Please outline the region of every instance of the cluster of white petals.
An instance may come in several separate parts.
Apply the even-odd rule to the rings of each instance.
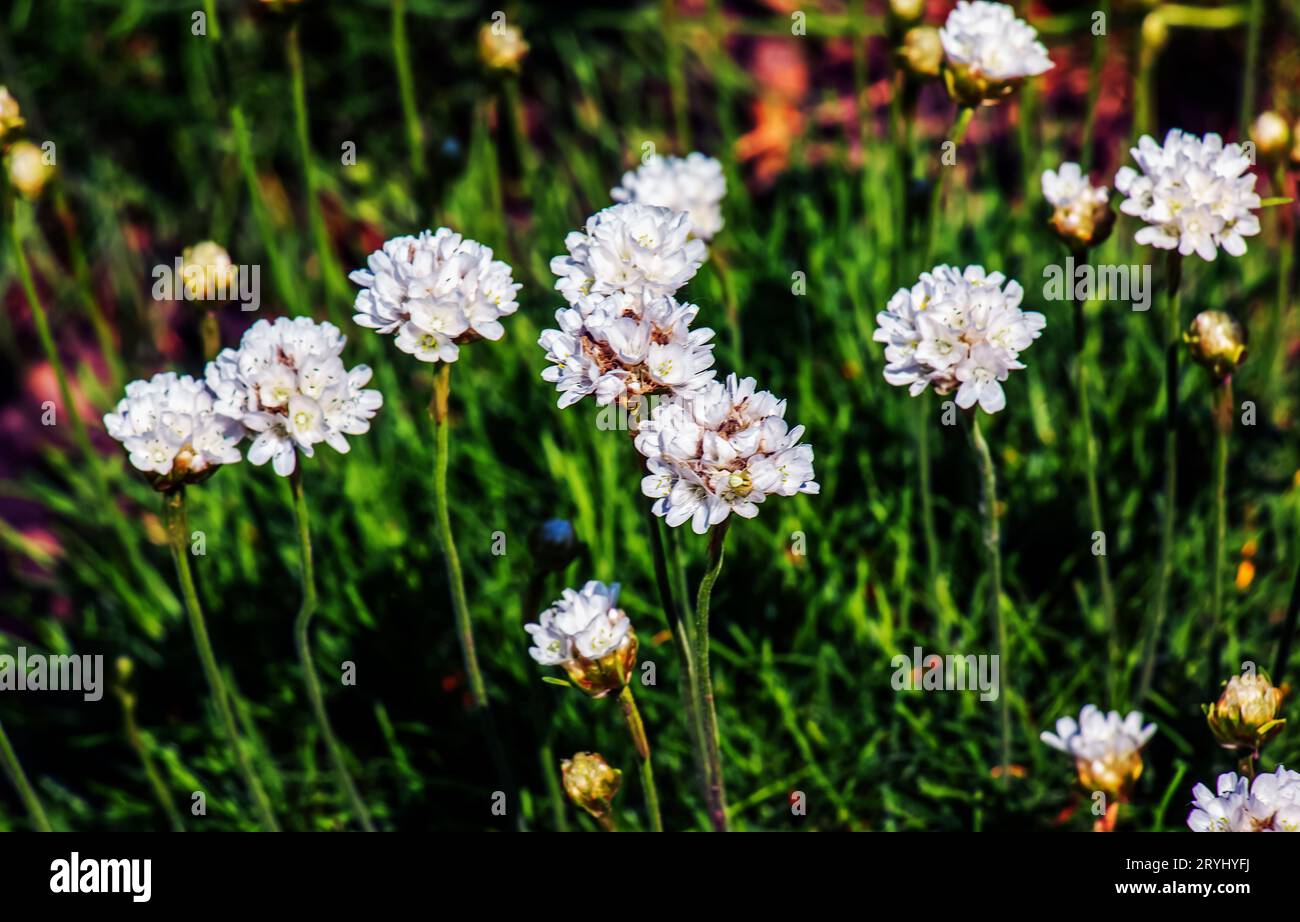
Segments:
[[[565,588],[561,598],[539,616],[538,623],[525,624],[525,629],[532,637],[534,645],[529,650],[530,655],[541,665],[560,665],[580,656],[590,660],[597,660],[619,649],[631,628],[630,622],[623,610],[616,607],[619,583],[607,585],[595,580],[586,583],[580,591]]]
[[[494,258],[492,249],[441,226],[436,232],[423,231],[418,237],[404,236],[391,239],[367,258],[368,269],[351,272],[350,279],[362,287],[355,300],[355,323],[382,334],[394,334],[398,348],[424,362],[455,362],[459,356],[459,345],[475,339],[499,340],[505,333],[499,319],[517,311],[516,293],[522,286],[513,281],[511,266]]]
[[[1258,775],[1252,783],[1248,778],[1230,772],[1218,775],[1215,792],[1198,783],[1193,790],[1194,804],[1187,821],[1189,827],[1196,832],[1300,832],[1300,773],[1278,766],[1274,773]]]
[[[1016,16],[1012,7],[1001,3],[960,0],[939,31],[940,39],[948,61],[963,68],[974,76],[994,81],[1010,81],[1042,74],[1054,66],[1035,29]]]
[[[217,465],[239,462],[242,457],[237,446],[245,432],[240,425],[216,412],[213,394],[203,382],[166,371],[146,380],[134,380],[126,386],[126,396],[103,419],[108,435],[125,445],[131,465],[144,473],[181,481],[196,479],[210,472]]]
[[[206,380],[217,399],[216,412],[242,424],[246,429],[257,434],[247,453],[248,460],[257,466],[272,460],[276,473],[286,477],[295,470],[298,452],[312,458],[316,444],[323,442],[343,454],[350,450],[345,436],[364,434],[383,401],[380,391],[364,389],[372,374],[370,367],[361,364],[348,371],[340,357],[346,338],[330,322],[318,323],[306,317],[280,318],[272,322],[260,319],[245,332],[238,349],[225,349],[206,367]]]
[[[798,443],[804,427],[790,427],[784,419],[786,404],[768,392],[756,390],[754,378],[738,379],[733,373],[723,382],[713,381],[694,397],[676,397],[655,407],[649,420],[642,422],[634,444],[646,458],[648,473],[642,484],[643,494],[656,500],[652,510],[674,527],[690,521],[695,532],[702,534],[734,513],[746,518],[754,517],[766,496],[820,492],[814,479],[812,446]]]
[[[695,393],[715,377],[710,328],[690,329],[699,307],[676,301],[675,292],[698,271],[704,256],[704,242],[691,237],[688,216],[667,209],[632,203],[612,206],[589,218],[585,231],[571,233],[565,241],[570,255],[553,258],[551,268],[558,277],[556,285],[570,305],[555,312],[558,329],[544,330],[538,340],[552,365],[543,371],[542,378],[558,387],[560,408],[570,406],[590,394],[601,404],[662,391],[685,395]]]
[[[1214,260],[1220,247],[1232,256],[1243,256],[1247,248],[1244,238],[1260,233],[1260,223],[1254,211],[1261,207],[1261,199],[1255,191],[1255,174],[1248,172],[1250,161],[1240,144],[1224,144],[1220,135],[1210,133],[1201,138],[1174,128],[1167,134],[1163,146],[1145,134],[1131,153],[1142,172],[1124,166],[1115,176],[1116,189],[1128,196],[1119,208],[1123,213],[1137,217],[1147,224],[1134,235],[1137,243],[1164,249],[1177,249],[1184,257],[1194,252],[1207,261]]]
[[[1001,383],[1007,379],[1010,371],[1023,368],[1018,355],[1038,337],[1046,323],[1043,314],[1020,310],[1024,292],[1019,284],[998,272],[986,273],[981,266],[969,266],[962,270],[944,265],[922,274],[916,285],[898,291],[876,318],[878,327],[872,338],[886,344],[884,378],[894,386],[907,386],[914,397],[933,384],[940,395],[957,389],[956,404],[966,409],[977,403],[987,413],[999,412],[1006,402]]]
[[[693,152],[684,158],[653,155],[636,170],[625,173],[619,186],[611,190],[610,195],[615,202],[635,202],[688,213],[693,235],[705,241],[711,240],[725,226],[720,206],[726,192],[725,178],[720,162],[699,152]]]
[[[1058,170],[1045,170],[1041,177],[1041,187],[1044,198],[1058,210],[1076,211],[1083,214],[1091,214],[1095,208],[1107,205],[1110,190],[1104,186],[1096,187],[1092,186],[1088,176],[1084,174],[1079,164],[1072,162],[1063,162]]]
[[[1115,764],[1135,757],[1156,732],[1155,724],[1143,724],[1143,715],[1136,710],[1122,718],[1117,711],[1103,712],[1094,705],[1089,704],[1082,708],[1078,721],[1071,717],[1064,717],[1057,721],[1054,733],[1045,731],[1039,736],[1043,742],[1084,762],[1102,764]]]

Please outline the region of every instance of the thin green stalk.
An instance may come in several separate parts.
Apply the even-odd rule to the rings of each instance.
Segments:
[[[1100,80],[1110,37],[1093,35],[1093,46],[1089,69],[1088,93],[1083,134],[1080,153],[1080,161],[1082,169],[1085,174],[1090,171],[1094,156],[1094,146],[1097,103],[1100,91]],[[1102,0],[1099,7],[1104,22],[1109,24],[1111,16],[1110,4],[1109,0]]]
[[[119,685],[114,690],[121,704],[125,730],[128,742],[137,755],[155,798],[167,817],[172,830],[178,832],[185,831],[184,822],[157,768],[135,718],[136,696]]]
[[[939,587],[941,579],[939,552],[934,520],[934,507],[930,465],[929,426],[926,402],[918,400],[915,404],[914,412],[916,416],[916,438],[918,462],[919,488],[921,502],[922,530],[925,543],[928,587],[933,596],[933,604],[941,619],[947,621],[947,607],[941,603],[942,592]],[[946,631],[950,625],[944,625]]]
[[[1215,456],[1214,471],[1215,493],[1215,524],[1212,561],[1213,570],[1212,589],[1211,626],[1206,638],[1216,659],[1219,649],[1219,631],[1223,622],[1224,586],[1224,573],[1227,566],[1226,555],[1226,531],[1227,509],[1226,495],[1229,446],[1233,415],[1232,406],[1232,380],[1230,374],[1215,384],[1212,396],[1215,430]]]
[[[704,747],[707,753],[708,804],[710,819],[715,831],[728,832],[724,783],[720,750],[720,738],[709,659],[709,618],[712,589],[723,565],[728,522],[724,522],[713,529],[709,544],[709,565],[699,585],[695,617],[695,659],[698,678],[698,694],[704,726]]]
[[[1173,573],[1174,533],[1176,518],[1178,393],[1178,358],[1183,347],[1180,309],[1181,257],[1177,250],[1171,250],[1167,258],[1166,285],[1167,302],[1166,313],[1166,355],[1165,388],[1166,409],[1164,462],[1165,470],[1164,503],[1157,594],[1147,634],[1147,645],[1139,688],[1138,703],[1145,698],[1150,689],[1159,648],[1159,639],[1167,613],[1169,591]]]
[[[955,167],[955,163],[950,167],[941,164],[939,174],[932,187],[927,226],[927,241],[925,249],[924,269],[928,270],[934,253],[940,218],[943,195],[947,185],[947,177]],[[959,106],[947,138],[954,146],[954,156],[961,144],[973,118],[974,108],[967,106]]]
[[[1276,652],[1273,670],[1271,674],[1272,681],[1279,686],[1283,685],[1284,676],[1288,666],[1292,647],[1300,618],[1300,564],[1297,564],[1293,580],[1291,593]]]
[[[1271,380],[1276,381],[1284,390],[1286,376],[1284,372],[1286,318],[1290,303],[1290,286],[1294,248],[1293,234],[1294,226],[1294,213],[1292,204],[1276,208],[1276,220],[1278,232],[1278,264],[1277,295],[1272,309],[1269,366]],[[1274,171],[1274,196],[1286,196],[1286,164],[1283,160],[1277,164]]]
[[[49,832],[53,830],[42,805],[35,791],[31,785],[11,744],[2,723],[0,723],[0,758],[7,774],[17,790],[26,808],[32,825],[36,831]]]
[[[1085,303],[1082,299],[1074,298],[1076,393],[1084,445],[1084,463],[1090,520],[1092,532],[1106,535],[1098,485],[1098,449],[1091,416],[1086,346]],[[1093,554],[1097,568],[1107,635],[1108,650],[1107,665],[1108,687],[1112,706],[1118,706],[1118,676],[1121,654],[1119,642],[1115,600],[1106,554]],[[1077,263],[1087,263],[1087,250],[1076,249],[1073,254]]]
[[[738,370],[742,363],[742,333],[739,315],[739,306],[728,261],[722,247],[714,247],[710,253],[722,290],[726,317],[732,342],[732,365]]]
[[[77,228],[77,223],[69,204],[62,179],[53,183],[53,203],[64,233],[79,294],[95,334],[98,346],[109,372],[111,387],[115,390],[123,385],[124,375],[121,358],[110,326],[98,302],[84,249]]]
[[[1242,99],[1239,114],[1238,139],[1242,140],[1248,137],[1248,131],[1255,115],[1256,83],[1258,76],[1258,63],[1264,0],[1250,0],[1246,51],[1242,75]]]
[[[449,461],[449,434],[448,407],[451,365],[443,362],[435,376],[434,397],[431,408],[436,431],[436,451],[434,481],[435,502],[440,541],[442,545],[455,620],[474,709],[482,709],[488,706],[487,692],[476,653],[471,612],[468,605],[461,566],[451,526],[447,490],[447,477]]]
[[[286,46],[292,81],[292,93],[298,151],[301,164],[309,222],[326,291],[332,296],[329,300],[329,314],[334,315],[335,297],[342,304],[349,300],[349,286],[332,247],[320,207],[310,144],[309,123],[303,66],[299,37],[299,21],[295,21],[288,31]]]
[[[227,690],[214,654],[190,566],[188,540],[189,531],[183,486],[166,494],[164,498],[164,516],[171,550],[185,607],[201,663],[227,742],[235,755],[237,764],[264,827],[271,831],[281,831],[268,797],[254,770],[237,729]]]
[[[692,147],[690,129],[686,74],[681,58],[675,3],[670,0],[661,0],[661,31],[664,39],[669,87],[670,103],[673,115],[675,139],[680,154],[685,155]]]
[[[970,429],[972,441],[978,458],[981,476],[981,511],[983,519],[983,538],[988,566],[987,595],[988,614],[995,623],[1000,667],[999,675],[1008,675],[1008,642],[1005,618],[1001,602],[1002,590],[1002,578],[999,525],[997,518],[997,496],[995,467],[989,447],[982,433],[977,409],[972,412]],[[1005,684],[999,695],[1001,730],[1001,763],[1000,782],[1004,789],[1008,786],[1010,775],[1010,756],[1011,740],[1009,694]]]
[[[423,149],[423,131],[416,106],[413,76],[406,32],[406,0],[393,0],[391,23],[391,48],[398,84],[408,151],[409,164],[413,175],[418,178],[424,176],[425,168]]]
[[[631,685],[625,685],[619,696],[619,701],[639,759],[641,775],[652,831],[663,832],[663,827],[651,760],[651,753],[644,725],[633,695]]]
[[[301,464],[300,460],[290,477],[294,510],[300,546],[302,600],[295,624],[296,647],[308,695],[317,724],[328,749],[338,782],[349,802],[356,818],[366,832],[375,831],[369,812],[356,787],[347,766],[329,720],[320,683],[315,669],[310,643],[310,623],[318,605],[308,511],[302,486]]]

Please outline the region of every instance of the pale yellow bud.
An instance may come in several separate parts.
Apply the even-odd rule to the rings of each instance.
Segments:
[[[54,167],[46,162],[44,152],[32,142],[21,140],[14,143],[10,149],[7,162],[9,181],[12,186],[28,199],[36,199],[53,176]]]
[[[23,126],[25,121],[21,115],[20,108],[16,100],[5,86],[0,86],[0,137]]]
[[[1244,328],[1227,312],[1211,310],[1197,314],[1184,337],[1193,359],[1207,369],[1215,378],[1222,379],[1232,374],[1246,358],[1246,334]]]
[[[212,241],[205,241],[184,249],[182,256],[182,283],[191,300],[202,300],[229,299],[236,283],[235,268],[227,251],[220,245]]]
[[[1275,161],[1288,153],[1291,143],[1291,127],[1282,116],[1273,111],[1265,111],[1258,116],[1251,128],[1250,135],[1255,144],[1258,157],[1264,161]]]
[[[494,21],[483,25],[479,30],[478,41],[480,59],[489,69],[500,70],[518,71],[523,59],[528,52],[529,47],[520,28],[512,24]]]
[[[1257,751],[1266,742],[1282,730],[1286,721],[1277,717],[1284,694],[1283,690],[1274,686],[1266,675],[1258,673],[1253,675],[1233,676],[1226,684],[1218,700],[1204,708],[1209,727],[1218,742],[1225,748]]]
[[[612,802],[621,785],[621,772],[610,767],[599,753],[578,752],[572,759],[563,760],[561,767],[563,787],[571,800],[598,820],[604,828],[612,829]]]
[[[898,51],[899,56],[904,66],[910,71],[918,76],[937,77],[941,70],[943,59],[943,49],[938,30],[932,26],[920,25],[908,30]]]

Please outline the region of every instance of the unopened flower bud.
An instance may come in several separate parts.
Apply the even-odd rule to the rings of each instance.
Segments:
[[[1259,673],[1251,675],[1230,677],[1217,701],[1204,707],[1209,727],[1215,738],[1224,748],[1257,751],[1270,739],[1282,730],[1286,721],[1277,717],[1284,693],[1282,689],[1275,687],[1266,675]]]
[[[54,168],[45,161],[44,152],[36,145],[24,139],[14,143],[10,149],[7,162],[9,183],[25,197],[31,199],[38,197],[53,175]]]
[[[523,59],[529,51],[529,46],[518,25],[494,22],[483,24],[479,31],[478,42],[480,59],[489,69],[498,70],[518,71]]]
[[[134,668],[134,664],[130,657],[124,655],[117,657],[115,663],[116,674],[120,684],[125,685],[129,682],[132,676]]]
[[[227,251],[221,245],[211,241],[205,241],[185,249],[182,254],[182,284],[191,300],[228,300],[234,291],[237,284],[235,268]]]
[[[5,86],[0,86],[0,137],[23,126],[25,121],[21,115],[20,108],[16,100]]]
[[[902,64],[913,74],[924,77],[937,77],[941,71],[943,59],[943,49],[938,30],[932,26],[920,25],[909,29],[904,36],[898,52]]]
[[[582,548],[573,525],[569,520],[558,518],[544,520],[530,538],[530,545],[536,567],[542,572],[554,572],[562,570],[578,556]]]
[[[599,753],[578,752],[570,759],[563,760],[561,765],[563,786],[569,798],[601,823],[602,827],[612,830],[612,802],[621,785],[621,772],[610,767]]]
[[[1273,111],[1265,111],[1259,115],[1251,127],[1250,136],[1255,145],[1258,159],[1264,162],[1274,162],[1288,155],[1291,144],[1291,127],[1282,116]]]
[[[1189,347],[1193,359],[1207,369],[1215,379],[1222,379],[1231,375],[1246,357],[1246,334],[1244,329],[1231,315],[1222,311],[1212,310],[1198,313],[1183,338]]]
[[[903,25],[910,25],[920,20],[925,10],[925,0],[889,0],[889,14],[892,20]]]

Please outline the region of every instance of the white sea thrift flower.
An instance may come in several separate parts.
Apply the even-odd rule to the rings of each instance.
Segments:
[[[355,323],[383,334],[394,334],[398,348],[425,362],[455,362],[461,345],[479,338],[496,341],[505,334],[499,318],[513,314],[519,307],[514,295],[523,286],[513,281],[511,266],[493,258],[492,249],[443,227],[434,232],[424,231],[417,237],[404,236],[391,239],[368,257],[368,269],[353,271],[348,278],[362,287],[355,300]]]
[[[1188,817],[1188,826],[1196,832],[1300,832],[1300,773],[1278,766],[1274,773],[1258,775],[1253,782],[1232,772],[1218,775],[1215,792],[1198,783],[1193,790],[1194,806]]]
[[[363,364],[347,370],[340,357],[346,338],[329,322],[318,323],[306,317],[278,318],[273,323],[261,319],[246,331],[237,350],[226,348],[206,367],[206,380],[218,399],[215,411],[239,422],[256,436],[246,455],[255,466],[271,461],[277,474],[287,476],[295,470],[297,454],[313,457],[316,445],[324,442],[342,454],[350,450],[345,436],[365,434],[383,401],[380,391],[365,388],[373,372]]]
[[[134,380],[126,386],[126,396],[103,419],[108,435],[125,445],[131,465],[147,475],[156,488],[165,490],[189,482],[196,482],[211,474],[218,465],[241,461],[238,445],[245,432],[238,423],[216,413],[214,396],[205,383],[167,371],[146,380]]]
[[[550,268],[557,277],[556,287],[571,305],[589,311],[601,307],[611,296],[626,295],[645,304],[672,295],[696,274],[706,256],[706,244],[693,236],[689,215],[665,208],[630,202],[611,206],[589,217],[583,230],[568,233],[565,243],[569,255],[552,258]]]
[[[960,0],[938,33],[946,56],[950,88],[959,100],[968,105],[993,102],[1011,92],[1022,79],[1044,73],[1054,66],[1035,29],[1016,16],[1012,7],[1000,3]]]
[[[616,606],[619,589],[618,583],[607,585],[598,581],[588,581],[581,590],[565,589],[561,598],[539,616],[538,622],[524,625],[534,644],[528,652],[541,665],[563,667],[576,685],[598,698],[622,688],[635,665],[637,640],[626,613]]]
[[[680,304],[669,295],[645,303],[638,297],[619,291],[597,302],[583,300],[578,306],[558,310],[555,317],[560,328],[544,330],[538,341],[554,364],[542,372],[543,379],[555,384],[560,393],[559,407],[566,407],[593,393],[601,406],[628,397],[667,391],[683,394],[694,393],[714,377],[713,329],[689,329],[699,309],[695,304]]]
[[[1037,339],[1046,323],[1043,314],[1020,310],[1024,292],[1019,284],[998,272],[988,273],[979,265],[960,270],[944,265],[923,274],[911,289],[899,289],[876,319],[878,327],[872,338],[886,344],[884,377],[889,384],[908,387],[914,397],[933,384],[940,395],[957,389],[956,404],[966,409],[977,403],[988,413],[998,412],[1006,405],[1002,385],[1011,371],[1026,367],[1019,362],[1019,353]]]
[[[1239,144],[1224,144],[1219,135],[1211,133],[1200,138],[1174,128],[1166,136],[1163,147],[1145,134],[1131,153],[1142,172],[1125,166],[1115,174],[1116,189],[1128,196],[1119,209],[1147,223],[1134,237],[1137,243],[1164,249],[1177,249],[1184,257],[1194,252],[1207,261],[1214,260],[1220,247],[1232,256],[1243,256],[1247,248],[1244,238],[1260,233],[1260,223],[1254,211],[1261,207],[1261,200],[1254,190],[1256,177],[1248,171],[1250,161]]]
[[[634,171],[628,171],[622,176],[621,185],[611,190],[611,198],[617,202],[634,202],[668,208],[675,212],[686,212],[689,217],[693,234],[703,240],[709,241],[723,228],[724,222],[721,211],[721,202],[726,193],[725,179],[720,162],[699,152],[693,152],[684,158],[653,156]]]
[[[1064,717],[1057,721],[1055,733],[1044,731],[1040,737],[1042,741],[1074,758],[1081,784],[1089,790],[1101,790],[1122,801],[1142,770],[1141,750],[1157,730],[1154,724],[1143,725],[1141,712],[1133,711],[1123,718],[1115,711],[1104,713],[1090,703],[1082,709],[1079,719]]]
[[[694,532],[702,534],[734,513],[748,519],[758,514],[758,505],[771,495],[818,494],[820,487],[814,480],[812,447],[799,443],[803,426],[790,427],[784,419],[786,403],[766,391],[757,391],[754,378],[738,379],[733,373],[723,382],[713,381],[694,397],[678,397],[655,407],[650,420],[642,423],[634,444],[647,459],[648,475],[642,480],[642,493],[656,500],[652,510],[674,528],[690,520]]]

